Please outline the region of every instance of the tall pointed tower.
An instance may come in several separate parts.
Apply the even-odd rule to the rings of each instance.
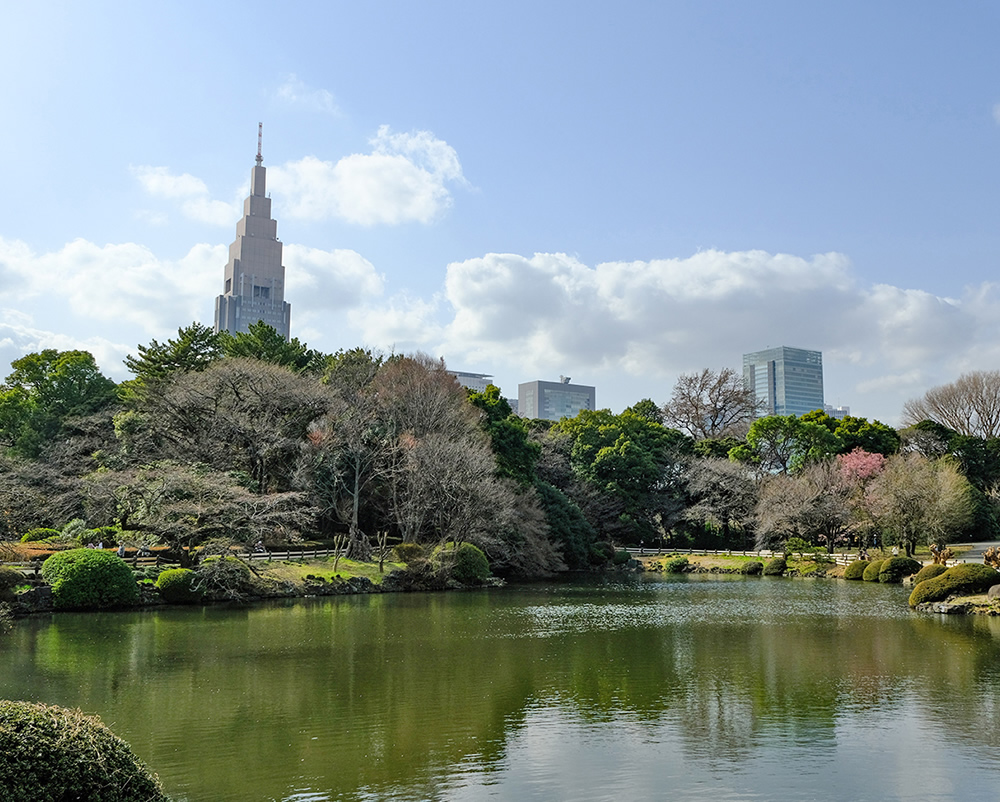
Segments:
[[[259,124],[256,164],[252,169],[250,196],[244,201],[244,216],[237,224],[235,241],[231,244],[224,276],[224,293],[216,298],[214,331],[247,332],[251,324],[262,321],[271,326],[288,341],[290,334],[290,304],[284,301],[285,268],[282,264],[282,244],[276,236],[276,221],[271,218],[271,200],[266,195],[266,170],[263,166],[261,150],[262,124]]]

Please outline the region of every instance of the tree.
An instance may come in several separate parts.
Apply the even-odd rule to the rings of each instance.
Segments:
[[[224,332],[219,333],[219,343],[226,357],[255,359],[286,367],[296,372],[320,372],[325,364],[325,357],[319,352],[310,349],[296,338],[287,340],[272,327],[261,320],[250,325],[247,332],[239,332],[235,334]]]
[[[894,455],[887,460],[883,471],[869,483],[865,493],[865,503],[876,525],[893,536],[905,549],[907,556],[911,556],[916,545],[937,542],[947,542],[967,525],[973,515],[971,486],[953,462],[948,459],[930,460],[916,453]]]
[[[837,542],[847,534],[853,519],[850,502],[852,486],[845,480],[841,465],[836,459],[810,463],[795,475],[778,474],[767,477],[764,481],[756,511],[758,547],[773,545],[775,541],[798,537],[808,542],[822,544],[832,553]]]
[[[755,420],[748,432],[745,445],[738,446],[730,452],[730,458],[742,462],[754,464],[769,472],[787,473],[798,470],[808,463],[828,458],[839,451],[839,439],[822,423],[801,420],[793,416],[769,416]]]
[[[531,485],[535,479],[535,467],[541,451],[541,445],[530,439],[528,428],[524,420],[514,414],[508,402],[500,394],[500,389],[491,383],[483,392],[469,391],[468,401],[476,408],[482,411],[481,426],[489,436],[496,463],[497,475],[515,480],[525,487]]]
[[[961,375],[955,382],[939,386],[927,391],[923,397],[905,402],[903,414],[904,425],[912,425],[928,419],[947,427],[960,434],[973,436],[987,440],[1000,437],[1000,371],[977,371]]]
[[[332,402],[331,391],[313,378],[296,373],[288,368],[253,359],[229,358],[215,363],[199,373],[175,374],[159,393],[148,397],[141,408],[146,426],[155,432],[157,453],[149,456],[205,463],[217,469],[243,472],[257,493],[289,489],[299,450],[312,424],[327,414]]]
[[[685,520],[719,529],[723,545],[732,545],[734,532],[738,535],[743,545],[747,545],[755,524],[754,513],[759,496],[759,480],[745,465],[725,459],[707,458],[698,458],[691,461],[686,470],[687,492],[690,503],[684,513]]]
[[[138,356],[128,355],[123,362],[136,378],[125,385],[126,395],[135,394],[154,386],[176,372],[202,371],[222,356],[220,336],[210,328],[194,321],[190,326],[178,328],[177,339],[168,339],[163,345],[154,339],[147,346],[137,345]]]
[[[116,384],[101,374],[92,355],[84,351],[58,351],[53,348],[30,354],[10,363],[14,369],[0,389],[0,439],[17,453],[31,457],[37,456],[45,444],[60,434],[66,421],[71,417],[88,415],[111,404],[116,399]]]
[[[663,407],[664,423],[677,429],[696,439],[742,436],[758,412],[759,406],[753,390],[745,385],[742,376],[730,368],[724,368],[717,373],[705,368],[700,373],[682,374],[675,384],[671,398]]]

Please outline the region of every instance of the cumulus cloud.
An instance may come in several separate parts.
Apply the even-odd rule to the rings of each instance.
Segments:
[[[894,422],[905,400],[965,370],[994,366],[1000,358],[996,321],[1000,312],[1000,294],[992,284],[969,289],[961,298],[943,298],[918,290],[859,283],[848,258],[838,252],[805,257],[754,251],[728,253],[709,250],[681,259],[602,263],[592,267],[567,254],[493,254],[448,265],[442,297],[433,303],[391,297],[381,312],[370,312],[361,324],[370,342],[443,354],[453,367],[490,371],[505,380],[504,390],[512,394],[518,382],[567,374],[598,387],[598,404],[621,407],[647,395],[665,401],[678,374],[706,368],[740,367],[742,353],[781,344],[824,351],[828,399],[850,405],[859,414]]]
[[[274,94],[277,99],[286,104],[306,108],[310,110],[334,114],[340,113],[334,98],[328,90],[309,87],[294,74],[290,74],[276,90]]]
[[[168,167],[140,165],[130,167],[130,171],[147,193],[155,197],[179,202],[182,213],[188,218],[196,221],[213,225],[230,226],[240,217],[240,209],[238,203],[228,203],[211,198],[208,188],[201,179],[186,173],[179,175],[172,174]],[[145,213],[149,216],[155,218],[155,213]]]
[[[382,126],[371,141],[372,151],[366,154],[351,154],[334,163],[311,156],[270,169],[270,185],[275,193],[283,196],[282,214],[308,220],[341,219],[364,226],[380,224],[393,225],[411,222],[432,223],[453,203],[449,184],[465,182],[456,150],[429,132],[393,133],[388,126]]]
[[[5,367],[26,354],[52,348],[63,351],[70,350],[85,350],[93,354],[103,373],[119,380],[126,378],[128,373],[122,363],[130,348],[102,337],[76,338],[34,327],[31,317],[17,310],[0,308],[0,365]]]
[[[222,267],[226,261],[226,247],[198,244],[179,260],[161,260],[145,247],[134,243],[98,245],[82,239],[74,240],[57,251],[36,253],[24,243],[0,239],[0,276],[9,276],[12,297],[26,299],[51,297],[65,300],[74,313],[89,320],[133,324],[146,333],[158,334],[193,320],[220,288]]]
[[[374,266],[355,251],[340,249],[328,251],[292,244],[284,247],[284,260],[286,268],[286,296],[294,301],[297,315],[321,314],[344,311],[358,306],[383,292],[384,277],[376,272]]]

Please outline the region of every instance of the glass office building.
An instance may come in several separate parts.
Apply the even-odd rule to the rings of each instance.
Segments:
[[[563,417],[573,418],[582,410],[595,410],[596,392],[595,387],[570,384],[568,377],[561,377],[559,382],[536,381],[518,384],[518,414],[522,417],[557,421]]]
[[[821,352],[782,346],[743,355],[744,383],[753,390],[760,405],[759,416],[776,415],[791,415],[800,416],[815,410],[824,410],[824,400],[822,357]]]

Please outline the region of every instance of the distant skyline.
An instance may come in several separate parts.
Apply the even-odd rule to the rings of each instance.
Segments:
[[[87,4],[44,1],[7,8],[0,38],[4,124],[0,129],[0,372],[22,354],[48,347],[90,349],[107,375],[126,379],[123,356],[196,320],[209,326],[263,121],[263,157],[287,267],[285,299],[295,307],[291,335],[324,352],[357,346],[443,356],[451,369],[492,374],[507,397],[523,382],[568,376],[597,388],[597,404],[618,411],[645,397],[664,403],[679,373],[741,366],[741,354],[780,345],[823,351],[826,402],[896,425],[904,402],[969,370],[1000,368],[1000,55],[995,41],[1000,9],[990,4],[730,2],[401,3],[169,3],[150,6],[98,0]]]

